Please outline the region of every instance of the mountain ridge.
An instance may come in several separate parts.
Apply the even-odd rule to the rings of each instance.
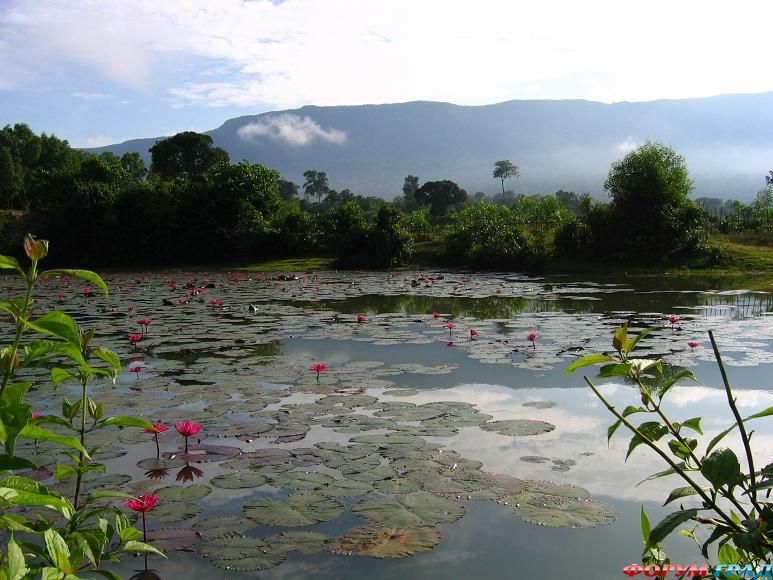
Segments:
[[[230,154],[232,162],[247,160],[278,169],[284,178],[300,184],[307,168],[327,172],[332,188],[391,198],[400,194],[405,175],[416,175],[423,181],[452,178],[470,193],[481,191],[494,194],[501,185],[492,175],[494,161],[507,158],[520,167],[521,178],[507,182],[509,188],[522,193],[552,193],[559,189],[603,195],[603,182],[611,164],[637,144],[648,140],[666,143],[685,157],[695,184],[693,195],[751,199],[761,186],[773,160],[773,92],[752,94],[730,94],[699,98],[604,103],[581,99],[551,100],[511,100],[489,105],[468,106],[428,101],[382,104],[325,106],[309,105],[298,108],[236,117],[205,133]],[[119,154],[136,151],[149,160],[148,148],[165,136],[134,140],[89,150],[96,153],[110,151]]]

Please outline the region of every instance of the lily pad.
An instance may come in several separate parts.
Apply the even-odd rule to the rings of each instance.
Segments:
[[[271,485],[279,488],[286,489],[315,490],[320,489],[334,482],[334,478],[327,474],[316,472],[288,472],[284,474],[271,479]]]
[[[190,519],[198,515],[199,511],[199,507],[195,503],[184,501],[170,501],[165,503],[160,503],[152,510],[152,517],[154,521],[165,523],[175,523]]]
[[[182,459],[188,462],[195,463],[216,462],[225,460],[236,456],[241,453],[241,449],[237,447],[214,445],[193,444],[189,446],[187,455],[183,450],[172,452],[166,452],[161,455],[166,459]]]
[[[481,425],[481,429],[509,436],[531,436],[538,435],[549,432],[555,429],[555,426],[547,422],[535,420],[513,419],[507,420],[488,422]]]
[[[583,499],[577,499],[529,492],[525,492],[513,497],[513,511],[522,519],[527,522],[551,527],[560,527],[583,528],[609,524],[617,520],[617,514],[608,506],[599,502]]]
[[[256,522],[246,518],[229,516],[207,518],[196,522],[191,526],[206,539],[210,539],[228,536],[238,535],[248,531],[256,527]]]
[[[429,493],[418,492],[394,498],[376,498],[363,500],[352,508],[352,513],[378,523],[403,527],[430,525],[453,522],[461,518],[466,511],[463,506],[452,500]]]
[[[572,484],[560,484],[547,481],[527,481],[527,490],[530,492],[579,499],[590,499],[590,493],[583,488]]]
[[[221,475],[214,478],[210,482],[213,486],[225,489],[250,489],[260,487],[266,483],[267,478],[260,474],[252,471],[243,471],[235,473]]]
[[[320,493],[333,497],[340,497],[359,496],[364,495],[370,492],[374,489],[372,484],[368,482],[348,479],[336,480],[320,490]]]
[[[436,529],[427,527],[408,528],[402,529],[396,528],[368,527],[350,530],[342,537],[330,544],[328,549],[335,553],[347,555],[366,556],[378,558],[401,558],[413,556],[417,553],[431,551],[440,543],[440,534]]]
[[[271,546],[273,552],[282,553],[298,552],[306,555],[319,553],[324,549],[325,545],[329,539],[326,535],[318,532],[302,531],[293,531],[289,532],[284,532],[266,537],[262,540]]]
[[[274,551],[270,545],[263,540],[248,536],[238,536],[213,539],[200,548],[199,553],[208,559],[211,564],[225,570],[242,571],[255,571],[273,568],[285,561],[286,557],[285,553]]]
[[[312,525],[338,518],[344,511],[343,505],[334,500],[321,494],[310,493],[290,496],[286,501],[282,501],[265,498],[254,499],[243,506],[244,516],[264,525],[292,526],[296,527]]]
[[[198,484],[187,486],[177,485],[164,487],[156,490],[155,495],[158,495],[161,502],[173,502],[186,501],[186,502],[198,500],[203,498],[210,494],[211,490],[209,486]]]

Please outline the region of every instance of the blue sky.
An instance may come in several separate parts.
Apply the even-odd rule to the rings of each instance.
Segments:
[[[760,1],[668,0],[629,2],[622,0],[475,0],[0,0],[0,125],[25,122],[36,132],[52,133],[76,146],[97,146],[133,138],[169,135],[184,130],[211,130],[233,117],[307,105],[343,105],[430,100],[476,105],[515,99],[588,99],[608,102],[706,96],[715,94],[773,91],[773,78],[769,73],[769,24],[773,19],[773,3]]]

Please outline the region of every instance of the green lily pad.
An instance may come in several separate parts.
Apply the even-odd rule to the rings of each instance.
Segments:
[[[320,489],[336,481],[331,476],[323,473],[315,472],[289,472],[275,477],[271,479],[271,485],[279,488],[286,489],[315,490]]]
[[[214,478],[210,482],[213,486],[225,489],[250,489],[260,487],[266,483],[267,478],[260,474],[252,471],[243,471],[234,473],[221,475]]]
[[[366,556],[378,558],[401,558],[413,556],[417,553],[431,551],[440,543],[440,534],[436,529],[427,527],[402,529],[393,528],[369,527],[350,530],[342,537],[330,544],[328,549],[335,553],[347,555]]]
[[[527,522],[551,527],[560,527],[583,528],[609,524],[617,520],[617,514],[608,506],[599,502],[583,499],[579,499],[528,492],[524,492],[512,498],[513,511],[522,519]]]
[[[346,479],[336,480],[320,490],[322,494],[333,497],[345,497],[365,495],[374,489],[373,485],[369,482]]]
[[[264,525],[292,526],[296,527],[312,525],[337,518],[345,511],[341,504],[330,498],[320,494],[310,493],[289,496],[286,501],[282,501],[265,498],[254,499],[243,506],[244,516]]]
[[[453,522],[461,518],[465,512],[464,507],[452,500],[429,493],[419,492],[393,498],[376,498],[363,500],[352,508],[352,513],[378,523],[403,527],[430,525]]]
[[[137,462],[137,466],[142,469],[147,470],[174,469],[185,465],[185,461],[180,458],[170,459],[160,458],[162,459],[154,458],[146,458]]]
[[[203,519],[194,523],[192,527],[200,533],[204,538],[209,539],[241,534],[250,530],[256,527],[256,522],[246,518],[230,516],[222,516]]]
[[[397,494],[403,494],[421,491],[421,486],[413,480],[401,477],[397,477],[389,479],[381,480],[374,482],[374,487],[378,490],[384,493]]]
[[[384,392],[384,395],[400,397],[408,397],[417,395],[419,391],[414,389],[392,389]]]
[[[256,571],[269,569],[277,566],[286,560],[286,554],[274,551],[268,543],[260,539],[247,536],[216,538],[208,542],[199,549],[199,553],[205,557],[213,565],[226,570],[241,571]]]
[[[211,493],[211,489],[209,486],[197,484],[187,486],[177,485],[164,487],[156,490],[155,495],[158,495],[161,502],[174,502],[185,501],[187,502],[202,499]]]
[[[186,501],[169,501],[165,503],[159,503],[153,510],[150,515],[154,521],[165,523],[177,523],[195,517],[199,512],[199,507],[194,503]]]
[[[318,553],[322,551],[329,539],[326,535],[318,532],[302,531],[291,531],[289,532],[283,532],[263,538],[263,541],[270,545],[273,552],[282,553],[298,552],[306,555]]]
[[[527,490],[530,492],[579,499],[590,499],[590,493],[583,488],[572,484],[559,484],[548,481],[530,481],[527,481]]]
[[[189,444],[187,455],[183,450],[172,452],[166,452],[161,455],[166,459],[182,459],[188,462],[194,463],[217,462],[226,460],[241,454],[241,449],[237,447],[216,445]]]
[[[507,420],[488,422],[480,425],[481,429],[509,436],[533,436],[549,432],[555,429],[555,426],[547,422],[535,420],[512,419]]]

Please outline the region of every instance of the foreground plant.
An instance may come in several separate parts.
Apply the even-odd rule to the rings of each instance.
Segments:
[[[679,532],[697,542],[704,557],[709,559],[709,548],[716,543],[718,550],[716,556],[718,562],[756,571],[770,562],[773,549],[773,504],[767,500],[773,487],[773,463],[760,469],[755,466],[751,443],[751,433],[746,431],[746,422],[773,415],[773,407],[743,418],[740,414],[712,330],[709,337],[722,378],[728,405],[735,420],[732,425],[718,434],[700,452],[701,442],[691,434],[703,435],[700,416],[678,421],[666,415],[662,408],[665,397],[672,387],[684,380],[698,381],[690,371],[658,360],[634,358],[632,354],[638,342],[654,329],[649,328],[629,338],[627,325],[616,329],[613,339],[614,355],[598,354],[585,357],[570,365],[566,373],[591,365],[601,365],[598,378],[622,378],[633,384],[642,405],[629,405],[621,412],[607,400],[594,383],[586,375],[585,382],[617,420],[608,430],[609,440],[622,424],[633,433],[625,459],[639,446],[646,445],[668,464],[668,469],[649,476],[644,481],[672,475],[680,476],[686,485],[672,490],[664,505],[686,498],[700,499],[699,506],[686,509],[682,506],[652,528],[642,506],[641,527],[645,548],[642,558],[644,564],[670,564],[669,560],[662,547],[662,541],[684,523],[694,521],[695,527]],[[734,429],[738,430],[743,450],[744,467],[734,451],[728,448],[717,448],[718,444]],[[653,419],[634,424],[631,416],[643,413]],[[716,577],[737,578],[717,568]],[[697,537],[707,528],[710,533],[702,544]],[[764,501],[757,493],[767,489]],[[659,442],[668,438],[666,446]]]
[[[48,242],[27,235],[23,248],[31,263],[25,271],[14,257],[0,256],[0,269],[16,270],[24,281],[24,297],[0,302],[0,312],[8,316],[15,329],[11,343],[0,350],[0,446],[0,529],[8,530],[7,542],[0,555],[0,578],[42,577],[47,578],[77,578],[78,572],[87,571],[115,579],[117,575],[101,568],[103,562],[115,562],[123,552],[160,552],[138,540],[140,532],[131,526],[125,516],[109,502],[116,498],[129,498],[128,494],[102,490],[85,495],[82,490],[84,476],[93,471],[105,472],[105,466],[92,462],[92,456],[100,449],[87,447],[87,433],[112,426],[150,426],[144,420],[123,416],[103,418],[103,407],[89,396],[87,386],[94,378],[113,380],[121,365],[116,353],[91,345],[95,330],[83,330],[65,313],[55,310],[36,317],[36,301],[30,298],[40,277],[71,276],[82,278],[107,293],[107,286],[96,273],[83,270],[53,270],[39,273],[38,264],[48,253]],[[77,381],[81,388],[81,399],[73,403],[63,398],[61,416],[33,414],[23,399],[33,383],[19,379],[26,369],[42,365],[50,366],[55,361],[71,367],[53,366],[50,376],[55,387],[65,381]],[[53,470],[57,479],[74,478],[72,500],[34,480],[13,473],[17,471],[40,467],[31,459],[17,454],[18,438],[60,445],[69,450],[62,454],[71,461],[58,463]],[[50,425],[72,431],[75,435],[63,435],[40,425]],[[28,509],[45,510],[36,517],[25,515]],[[22,340],[31,331],[44,337]],[[93,366],[92,360],[99,361],[100,366]]]

